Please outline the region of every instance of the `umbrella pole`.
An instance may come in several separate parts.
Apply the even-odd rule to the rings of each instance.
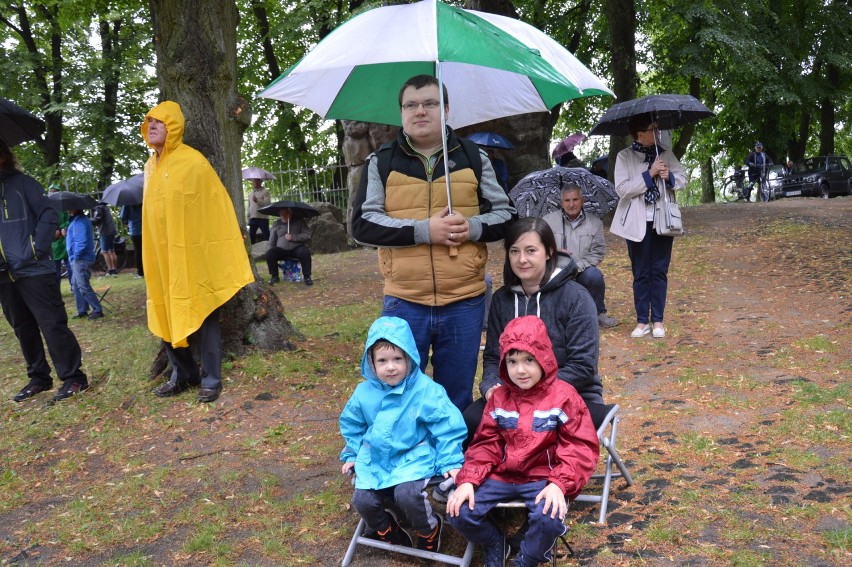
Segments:
[[[440,114],[441,118],[441,126],[442,148],[445,171],[445,180],[447,195],[447,201],[449,210],[449,214],[453,214],[453,209],[451,191],[451,183],[449,171],[447,139],[446,126],[445,101],[443,93],[443,84],[441,70],[440,61],[436,61],[436,74],[438,81]]]
[[[438,80],[439,102],[441,121],[441,130],[442,144],[443,160],[445,171],[445,180],[449,215],[453,214],[450,173],[448,158],[447,135],[447,131],[445,107],[440,61],[436,61],[436,75]],[[448,251],[450,257],[454,257],[458,255],[458,249],[454,246],[450,246]]]

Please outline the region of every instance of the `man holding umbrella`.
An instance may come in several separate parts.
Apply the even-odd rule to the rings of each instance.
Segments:
[[[471,142],[457,137],[451,128],[447,128],[447,160],[442,151],[442,113],[449,114],[448,94],[445,86],[442,98],[437,78],[427,75],[419,75],[409,79],[401,88],[398,97],[402,126],[396,141],[386,144],[370,157],[353,203],[352,226],[353,238],[360,243],[379,247],[380,266],[385,280],[383,314],[405,319],[411,327],[420,355],[422,370],[430,362],[429,351],[431,346],[434,379],[445,388],[451,400],[462,411],[472,402],[472,387],[478,358],[484,311],[486,243],[502,239],[515,213],[507,196],[498,183],[487,155]],[[453,214],[449,213],[445,174],[449,170]]]
[[[311,238],[311,232],[304,219],[306,209],[282,206],[287,202],[278,202],[263,209],[265,211],[276,210],[280,218],[272,225],[269,238],[270,247],[265,256],[269,272],[271,277],[269,283],[274,284],[279,282],[279,273],[278,262],[284,259],[293,258],[300,262],[306,287],[314,284],[311,277],[312,271],[312,262],[311,253],[306,244]]]
[[[81,350],[76,338],[68,327],[68,320],[51,256],[51,243],[58,228],[58,213],[38,182],[20,171],[15,157],[5,140],[0,139],[0,184],[2,188],[3,212],[0,218],[0,298],[4,314],[18,339],[27,366],[28,384],[13,397],[14,402],[21,402],[42,392],[52,389],[51,369],[46,360],[44,344],[46,344],[58,376],[64,383],[54,396],[55,401],[66,399],[88,388],[87,376],[81,371]]]

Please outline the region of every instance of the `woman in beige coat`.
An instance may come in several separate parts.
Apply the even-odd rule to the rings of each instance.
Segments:
[[[615,169],[615,187],[620,199],[610,229],[612,233],[626,239],[634,277],[633,286],[634,301],[637,317],[637,325],[630,335],[637,339],[652,332],[648,324],[653,324],[653,337],[658,338],[666,337],[663,322],[667,288],[667,275],[672,253],[673,237],[658,235],[654,229],[654,214],[662,199],[659,187],[664,185],[666,189],[676,191],[686,186],[685,170],[672,152],[661,147],[656,123],[650,113],[633,117],[629,125],[631,135],[634,139],[634,144],[618,153]]]

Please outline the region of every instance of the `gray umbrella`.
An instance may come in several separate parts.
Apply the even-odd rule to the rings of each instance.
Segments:
[[[54,203],[57,208],[64,211],[92,209],[98,206],[98,202],[94,198],[87,194],[77,193],[66,191],[56,191],[48,194],[48,196]]]
[[[707,118],[715,115],[710,110],[694,97],[689,95],[667,94],[646,96],[616,104],[608,109],[595,127],[590,131],[590,135],[608,135],[625,136],[629,135],[628,125],[633,116],[647,115],[657,123],[658,130],[669,130]]]
[[[104,191],[101,200],[106,203],[118,206],[142,204],[143,196],[144,174],[138,174],[108,186]]]
[[[43,121],[35,115],[6,99],[0,98],[0,139],[10,147],[24,142],[40,138],[45,129],[45,125]]]
[[[584,195],[584,210],[602,217],[617,205],[618,197],[611,182],[582,168],[569,168],[557,166],[551,168],[531,173],[519,181],[509,193],[520,217],[541,217],[550,212],[561,209],[562,188],[577,184]]]

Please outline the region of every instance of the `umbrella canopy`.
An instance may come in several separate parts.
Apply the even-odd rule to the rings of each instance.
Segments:
[[[397,96],[401,85],[412,76],[426,74],[439,77],[451,94],[448,124],[456,128],[496,118],[551,109],[559,103],[579,97],[612,93],[605,84],[556,42],[538,30],[517,20],[453,7],[436,0],[424,0],[413,4],[378,7],[353,17],[332,32],[304,57],[265,89],[260,95],[311,109],[325,118],[366,121],[399,126],[401,121]]]
[[[584,197],[584,211],[603,217],[618,204],[618,196],[611,182],[590,172],[583,168],[569,168],[558,166],[531,173],[519,181],[509,193],[520,217],[542,217],[552,211],[561,209],[562,189],[567,186],[576,185],[580,187]]]
[[[54,205],[62,211],[93,209],[99,204],[94,198],[87,194],[75,193],[67,191],[56,191],[48,194],[48,198],[54,201]]]
[[[587,136],[581,133],[575,133],[564,138],[554,149],[551,156],[556,159],[568,153],[573,151],[577,144],[581,142],[587,138]]]
[[[242,170],[242,179],[247,180],[253,179],[270,180],[274,180],[275,178],[274,174],[261,168],[252,166]]]
[[[291,209],[293,218],[308,218],[318,216],[320,212],[308,204],[299,201],[287,200],[280,200],[269,205],[258,209],[261,214],[279,216],[279,209]]]
[[[635,116],[647,114],[655,121],[659,130],[668,130],[692,123],[715,115],[710,110],[694,97],[689,95],[663,94],[652,95],[615,104],[607,110],[596,126],[591,130],[590,135],[610,135],[625,136],[629,135],[628,122]]]
[[[468,136],[468,139],[480,146],[485,147],[503,149],[514,149],[514,145],[509,140],[503,136],[492,132],[477,132]]]
[[[106,203],[117,206],[132,205],[142,204],[143,196],[144,174],[136,174],[125,180],[120,181],[109,186],[104,191],[101,200]]]
[[[40,138],[45,129],[45,125],[43,120],[12,102],[6,99],[0,98],[0,138],[10,147],[24,142]]]

